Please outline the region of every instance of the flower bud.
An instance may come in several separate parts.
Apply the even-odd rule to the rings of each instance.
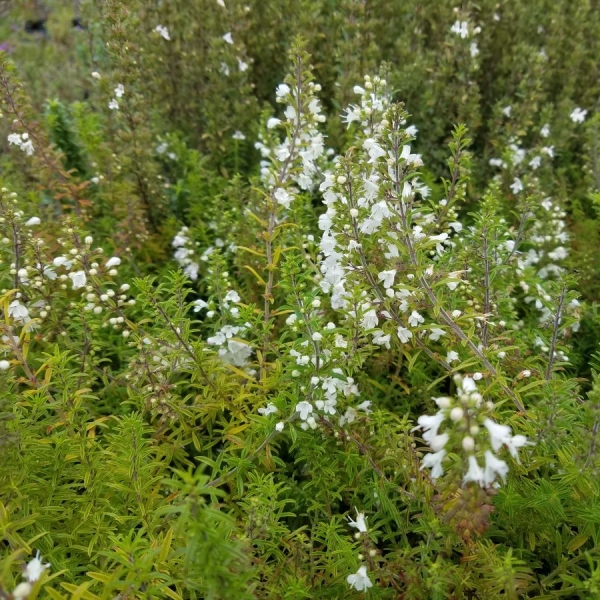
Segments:
[[[457,406],[450,411],[450,419],[455,422],[461,421],[464,415],[464,411],[461,407]]]
[[[471,452],[474,450],[475,444],[473,437],[469,436],[465,436],[462,441],[462,445],[463,449],[467,452]]]

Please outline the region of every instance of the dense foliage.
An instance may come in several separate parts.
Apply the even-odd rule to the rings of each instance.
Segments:
[[[600,14],[593,0],[467,0],[459,5],[445,0],[133,0],[21,1],[0,5],[0,599],[267,598],[495,599],[600,597],[600,313],[600,140]]]

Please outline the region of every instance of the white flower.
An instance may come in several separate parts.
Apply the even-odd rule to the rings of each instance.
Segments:
[[[264,416],[268,416],[270,414],[274,414],[278,412],[277,408],[273,403],[269,403],[266,407],[262,407],[258,409],[258,413]]]
[[[449,433],[440,434],[435,436],[431,441],[429,445],[433,452],[439,452],[444,448],[447,443],[449,439]]]
[[[114,110],[118,110],[119,108],[119,104],[117,100],[115,99],[111,99],[108,104],[109,109]]]
[[[483,480],[483,485],[491,485],[495,480],[497,474],[504,480],[508,471],[508,465],[503,461],[494,456],[491,451],[485,451],[485,468]]]
[[[241,72],[245,72],[248,68],[248,63],[239,58],[238,59],[238,67]]]
[[[413,310],[408,320],[408,322],[411,327],[415,327],[424,322],[424,318],[415,310]]]
[[[366,414],[370,414],[372,412],[369,407],[370,407],[372,403],[368,400],[363,402],[356,407],[357,410],[360,410],[366,413]]]
[[[21,135],[17,133],[12,133],[14,134],[9,134],[7,138],[8,142],[12,145],[16,145],[20,147],[22,143]]]
[[[541,150],[542,152],[546,154],[551,158],[553,158],[554,154],[554,146],[549,146],[547,147],[543,147]]]
[[[84,271],[80,270],[75,272],[69,273],[69,277],[72,279],[73,289],[77,289],[81,288],[85,286],[87,281],[86,275]]]
[[[34,149],[33,145],[29,137],[28,133],[19,134],[15,133],[13,134],[9,134],[7,139],[9,144],[18,146],[19,148],[29,156],[33,155]]]
[[[418,418],[418,425],[410,431],[423,430],[422,438],[427,442],[430,442],[438,434],[438,430],[445,418],[444,413],[440,411],[435,415],[431,416],[427,415],[423,415]]]
[[[445,331],[441,329],[437,328],[433,328],[429,337],[432,341],[436,341],[440,339],[441,337],[445,335]]]
[[[492,448],[497,451],[505,444],[513,457],[518,461],[518,448],[531,444],[527,440],[525,436],[521,435],[511,436],[511,432],[510,427],[498,424],[488,418],[484,421],[484,425],[487,429],[490,436]]]
[[[520,192],[524,189],[524,187],[520,179],[516,177],[515,178],[513,182],[510,186],[511,189],[514,195]]]
[[[290,88],[287,84],[283,83],[277,87],[276,91],[276,95],[278,99],[282,99],[283,98],[291,92]]]
[[[95,71],[91,73],[91,75],[94,79],[99,80],[101,78],[101,74],[99,72]]]
[[[453,351],[449,351],[446,358],[446,362],[450,364],[455,361],[459,360],[459,355],[457,352]]]
[[[227,349],[225,352],[223,349],[219,351],[219,354],[225,362],[240,367],[246,365],[248,359],[252,353],[252,347],[247,343],[229,339],[227,342]]]
[[[465,376],[460,383],[460,387],[462,388],[463,393],[469,394],[477,391],[475,381],[470,376]]]
[[[369,163],[374,163],[380,158],[386,155],[386,151],[378,145],[374,139],[369,138],[364,141],[363,146],[368,152],[370,157]]]
[[[439,451],[434,453],[429,453],[423,457],[422,462],[421,471],[425,468],[431,468],[431,478],[436,479],[443,475],[444,471],[443,470],[442,461],[446,455],[446,451],[447,450],[443,449]]]
[[[15,300],[10,303],[8,309],[8,313],[15,321],[19,322],[23,322],[28,319],[28,309],[19,302],[19,300]]]
[[[31,226],[38,225],[42,222],[41,221],[39,217],[31,217],[25,224],[27,226]]]
[[[119,84],[115,87],[114,91],[116,98],[120,98],[124,96],[125,90],[123,84]]]
[[[43,564],[41,561],[40,552],[38,551],[35,558],[30,561],[27,565],[23,576],[31,583],[36,582],[40,577],[44,571],[50,567],[50,563]]]
[[[378,279],[383,282],[383,285],[385,289],[392,287],[394,283],[394,279],[396,275],[396,270],[390,270],[386,271],[383,271],[378,274]]]
[[[488,418],[485,418],[484,425],[489,432],[491,445],[494,451],[498,451],[504,444],[509,445],[511,438],[511,430],[509,426],[501,425]]]
[[[484,479],[484,474],[475,457],[471,455],[469,458],[469,469],[463,478],[463,484],[474,482],[482,486]]]
[[[476,42],[472,42],[470,46],[470,54],[472,58],[473,58],[477,57],[480,51]]]
[[[309,402],[305,401],[301,401],[301,402],[297,404],[295,410],[300,413],[300,417],[303,421],[307,420],[309,414],[313,412],[313,406]]]
[[[277,188],[274,194],[274,198],[276,199],[278,203],[285,207],[283,208],[289,209],[289,207],[293,198],[285,189],[281,188]]]
[[[197,299],[193,304],[194,304],[194,312],[198,312],[203,309],[208,307],[208,303],[201,299]]]
[[[585,119],[588,111],[580,108],[575,108],[570,115],[571,120],[575,123],[583,123]]]
[[[380,330],[376,330],[373,335],[373,343],[380,346],[384,346],[388,349],[390,349],[390,345],[391,335],[389,334],[385,334]]]
[[[540,131],[540,135],[545,138],[547,138],[550,134],[550,128],[549,124],[546,123],[542,128]]]
[[[408,329],[401,326],[399,327],[398,328],[397,333],[399,338],[402,343],[407,343],[412,336],[412,332]]]
[[[509,117],[511,116],[512,107],[511,106],[507,106],[502,109],[502,113],[506,116]]]
[[[355,508],[357,515],[356,522],[348,515],[349,525],[353,527],[357,528],[360,533],[367,533],[367,528],[364,513],[359,513],[356,507]]]
[[[113,267],[117,266],[121,264],[121,259],[118,257],[113,257],[109,259],[105,265],[105,268],[109,269]]]
[[[233,44],[234,43],[231,32],[228,32],[222,36],[222,38],[225,42],[229,44]]]
[[[9,361],[5,360],[0,360],[0,370],[6,370],[10,368],[10,364]]]
[[[361,325],[363,328],[368,330],[377,327],[378,323],[378,318],[376,310],[373,309],[366,312],[363,317],[361,321]]]
[[[232,135],[232,139],[239,140],[245,140],[246,138],[246,137],[242,132],[238,130]]]
[[[224,301],[227,302],[232,302],[237,303],[241,301],[241,298],[238,292],[234,290],[229,290],[225,296]]]
[[[457,20],[451,28],[451,32],[452,32],[459,36],[463,39],[467,38],[469,34],[468,29],[468,22],[462,21]]]
[[[268,129],[272,129],[276,127],[280,124],[281,124],[281,120],[277,118],[272,117],[267,120],[267,124],[266,124]]]
[[[518,448],[528,445],[532,445],[532,443],[528,441],[526,437],[522,435],[517,435],[512,437],[509,443],[507,443],[507,447],[510,453],[517,462],[519,462],[518,452]]]
[[[278,422],[275,427],[275,428],[277,432],[282,432],[284,428],[284,422]]]
[[[162,25],[159,25],[153,30],[163,37],[166,41],[170,41],[170,35],[167,27]]]
[[[368,576],[367,575],[367,568],[363,565],[358,569],[357,573],[353,574],[347,576],[347,581],[350,586],[353,587],[358,591],[365,591],[373,585]]]
[[[64,256],[58,256],[53,260],[53,264],[58,267],[63,265],[66,269],[70,269],[72,266],[72,261],[68,259]]]

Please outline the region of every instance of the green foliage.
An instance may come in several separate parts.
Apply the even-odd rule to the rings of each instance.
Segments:
[[[479,2],[351,0],[104,1],[0,2],[0,599],[401,598],[416,600],[455,598],[594,598],[600,596],[600,360],[598,344],[600,161],[598,116],[600,19],[594,2],[489,0]]]

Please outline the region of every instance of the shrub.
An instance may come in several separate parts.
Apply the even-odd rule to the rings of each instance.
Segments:
[[[103,2],[81,2],[81,16],[55,1],[42,16],[12,6],[6,23],[46,18],[42,40],[20,27],[2,26],[7,45],[0,53],[2,172],[0,179],[0,448],[1,597],[6,598],[400,598],[588,598],[598,596],[598,428],[600,409],[596,268],[598,177],[596,12],[588,2],[468,3],[456,10],[447,2],[404,2],[403,7],[357,2],[151,2]]]

